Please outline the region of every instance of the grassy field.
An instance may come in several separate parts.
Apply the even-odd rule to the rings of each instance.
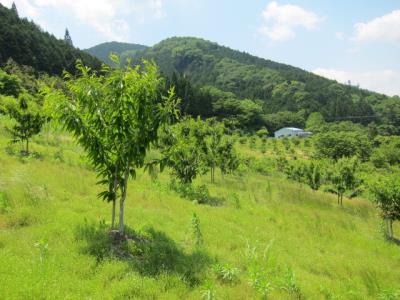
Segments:
[[[85,161],[83,154],[68,135],[59,130],[48,128],[31,144],[37,155],[24,159],[17,155],[19,145],[9,146],[9,137],[4,127],[6,120],[1,120],[0,138],[0,299],[259,299],[266,296],[271,299],[397,299],[400,279],[400,247],[384,241],[377,210],[368,201],[360,199],[345,200],[344,209],[336,206],[336,196],[320,192],[314,192],[302,185],[290,182],[275,173],[265,176],[245,169],[236,175],[218,176],[216,184],[211,184],[208,176],[199,177],[194,184],[206,184],[219,206],[200,205],[183,198],[169,188],[170,179],[167,171],[154,180],[140,171],[137,180],[130,183],[126,205],[126,221],[131,239],[120,245],[113,244],[108,234],[111,205],[95,198],[100,189],[95,183],[97,178]],[[242,146],[244,154],[264,155]],[[395,233],[400,231],[396,223]]]

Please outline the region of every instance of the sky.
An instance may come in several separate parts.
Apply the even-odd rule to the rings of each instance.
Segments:
[[[400,95],[400,0],[298,0],[280,1],[258,0],[87,0],[15,0],[19,15],[31,19],[44,29],[62,39],[67,27],[75,46],[83,49],[108,41],[118,41],[142,44],[151,46],[168,37],[177,36],[191,36],[200,37],[239,50],[271,60],[292,65],[344,83],[351,82],[351,84],[390,95]],[[12,0],[0,0],[3,5],[11,7]]]

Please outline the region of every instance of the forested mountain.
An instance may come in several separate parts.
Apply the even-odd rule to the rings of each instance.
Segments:
[[[98,58],[107,64],[112,65],[113,63],[109,58],[110,52],[118,54],[122,59],[129,57],[134,57],[138,51],[147,49],[148,47],[143,45],[137,44],[125,43],[115,42],[106,42],[84,50],[88,53]]]
[[[320,111],[328,118],[344,117],[350,115],[364,115],[366,109],[370,114],[370,108],[361,100],[368,96],[383,97],[374,93],[368,92],[351,86],[343,85],[297,68],[256,57],[248,54],[230,49],[211,42],[196,38],[170,38],[143,52],[143,56],[155,60],[163,72],[170,76],[175,72],[186,75],[193,83],[201,86],[211,85],[225,92],[232,92],[239,98],[262,99],[264,111],[270,113],[284,110],[291,111],[298,111],[303,109],[307,112]]]
[[[61,75],[63,70],[73,72],[75,68],[76,59],[81,59],[85,64],[90,66],[95,69],[99,69],[101,65],[101,61],[85,52],[78,49],[42,30],[39,26],[25,18],[20,18],[16,10],[8,9],[0,4],[0,65],[4,65],[10,57],[19,64],[33,67],[36,72],[43,72],[54,75]]]
[[[215,116],[230,120],[233,125],[255,128],[265,126],[271,130],[287,125],[298,126],[304,126],[307,116],[313,112],[320,112],[327,121],[349,120],[366,125],[370,123],[382,124],[388,133],[395,133],[400,123],[400,99],[396,97],[390,97],[353,86],[341,84],[295,67],[260,58],[201,39],[188,37],[176,37],[167,39],[152,47],[136,53],[135,57],[137,62],[140,58],[154,59],[168,79],[168,83],[175,86],[178,94],[183,100],[182,107],[183,111],[192,115],[200,115],[206,117]]]

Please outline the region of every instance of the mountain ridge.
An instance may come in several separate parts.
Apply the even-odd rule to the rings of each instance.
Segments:
[[[112,41],[110,42],[105,42],[83,50],[96,57],[106,64],[113,65],[113,62],[109,58],[109,54],[112,52],[118,54],[121,58],[125,57],[134,56],[137,51],[145,50],[149,47],[144,45],[138,44]]]

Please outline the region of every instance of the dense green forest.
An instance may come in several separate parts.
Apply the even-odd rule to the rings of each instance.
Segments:
[[[19,64],[32,67],[37,72],[43,72],[53,75],[61,75],[64,70],[72,72],[75,70],[75,63],[78,58],[86,64],[96,69],[100,69],[101,63],[98,59],[74,47],[63,40],[58,39],[52,35],[44,31],[35,23],[24,18],[20,18],[16,9],[14,10],[8,9],[0,4],[0,65],[5,65],[10,57]]]
[[[113,65],[113,63],[109,56],[111,52],[117,54],[124,60],[130,57],[134,57],[138,51],[143,50],[149,47],[143,45],[137,44],[126,43],[118,42],[106,42],[84,50],[88,53],[98,58],[105,63],[109,65]]]
[[[271,132],[283,126],[295,126],[304,127],[307,118],[311,112],[320,112],[327,121],[335,121],[348,120],[366,125],[371,123],[379,128],[382,134],[399,134],[399,124],[400,98],[387,96],[348,85],[341,84],[295,67],[263,59],[198,38],[178,37],[167,39],[154,46],[135,53],[132,58],[138,63],[142,58],[153,59],[157,63],[170,84],[175,86],[177,94],[183,99],[182,108],[183,112],[195,116],[199,115],[205,117],[216,116],[226,121],[230,126],[245,128],[252,130],[264,126]]]

